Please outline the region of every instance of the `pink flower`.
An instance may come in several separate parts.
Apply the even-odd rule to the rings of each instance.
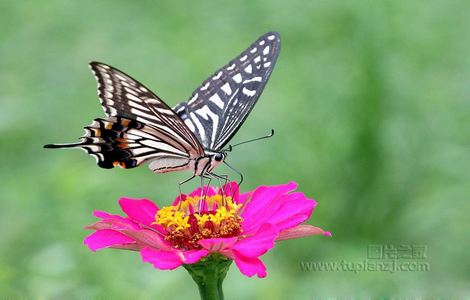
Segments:
[[[158,269],[174,269],[184,264],[192,264],[213,253],[219,253],[234,260],[237,266],[244,275],[266,277],[266,267],[259,258],[274,246],[276,241],[303,237],[317,234],[332,235],[319,228],[309,225],[299,225],[309,218],[316,204],[314,200],[306,198],[302,192],[294,192],[298,185],[293,182],[287,184],[274,186],[261,186],[254,190],[243,194],[238,194],[238,185],[232,182],[219,189],[211,187],[200,188],[187,195],[179,195],[171,206],[159,208],[152,202],[146,199],[136,199],[120,198],[119,203],[127,218],[95,210],[94,215],[101,220],[86,228],[96,231],[84,239],[84,243],[93,251],[105,248],[113,248],[139,251],[144,262],[148,262]]]

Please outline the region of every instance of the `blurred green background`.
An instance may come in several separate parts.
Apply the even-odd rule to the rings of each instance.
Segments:
[[[277,134],[272,139],[240,147],[230,154],[229,161],[246,175],[244,191],[263,184],[278,184],[293,180],[299,182],[299,189],[320,202],[309,222],[334,232],[332,239],[321,236],[280,243],[263,258],[269,270],[267,279],[246,278],[233,266],[225,282],[226,299],[309,299],[333,297],[470,298],[469,254],[470,128],[470,4],[467,0],[443,1],[376,0],[254,1],[51,1],[0,1],[0,229],[0,293],[1,297],[40,299],[188,299],[197,298],[197,288],[184,269],[162,272],[142,263],[137,253],[111,250],[92,253],[81,242],[88,233],[82,227],[93,222],[92,211],[98,209],[118,213],[117,199],[121,196],[150,198],[163,206],[177,195],[177,182],[188,177],[188,173],[154,175],[145,167],[129,170],[96,168],[93,158],[80,151],[50,151],[41,148],[45,143],[75,141],[82,133],[82,127],[103,114],[96,95],[96,83],[86,65],[91,59],[106,62],[135,76],[171,105],[186,99],[201,82],[266,31],[275,30],[282,34],[282,50],[275,71],[261,99],[233,141],[260,136],[274,128]],[[368,245],[426,245],[426,262],[431,270],[418,272],[301,271],[300,262],[361,262],[366,258]]]

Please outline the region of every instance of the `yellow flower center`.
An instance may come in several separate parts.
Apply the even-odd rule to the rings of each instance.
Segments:
[[[241,226],[242,218],[238,215],[242,204],[235,204],[230,196],[214,195],[201,197],[197,196],[192,197],[188,196],[185,200],[176,205],[161,208],[156,214],[154,223],[162,226],[166,229],[168,233],[165,237],[174,247],[185,250],[195,249],[199,249],[202,247],[198,244],[198,240],[210,238],[224,238],[238,236],[241,232]]]

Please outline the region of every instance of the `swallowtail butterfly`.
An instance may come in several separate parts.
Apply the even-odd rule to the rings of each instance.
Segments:
[[[213,74],[198,87],[187,102],[180,103],[172,109],[156,95],[142,84],[125,73],[108,65],[97,62],[91,62],[90,67],[98,83],[98,95],[107,118],[96,118],[91,125],[85,127],[85,133],[77,143],[45,145],[45,148],[80,148],[96,158],[98,166],[109,169],[118,166],[125,168],[134,168],[145,162],[150,162],[149,168],[156,173],[162,173],[180,170],[193,170],[193,176],[206,176],[227,157],[223,148],[237,132],[258,100],[271,74],[280,50],[280,35],[275,32],[268,32],[262,36],[238,56]]]

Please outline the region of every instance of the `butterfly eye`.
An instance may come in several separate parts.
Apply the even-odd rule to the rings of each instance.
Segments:
[[[215,161],[219,162],[222,161],[223,157],[223,154],[221,153],[216,153],[214,156]]]

